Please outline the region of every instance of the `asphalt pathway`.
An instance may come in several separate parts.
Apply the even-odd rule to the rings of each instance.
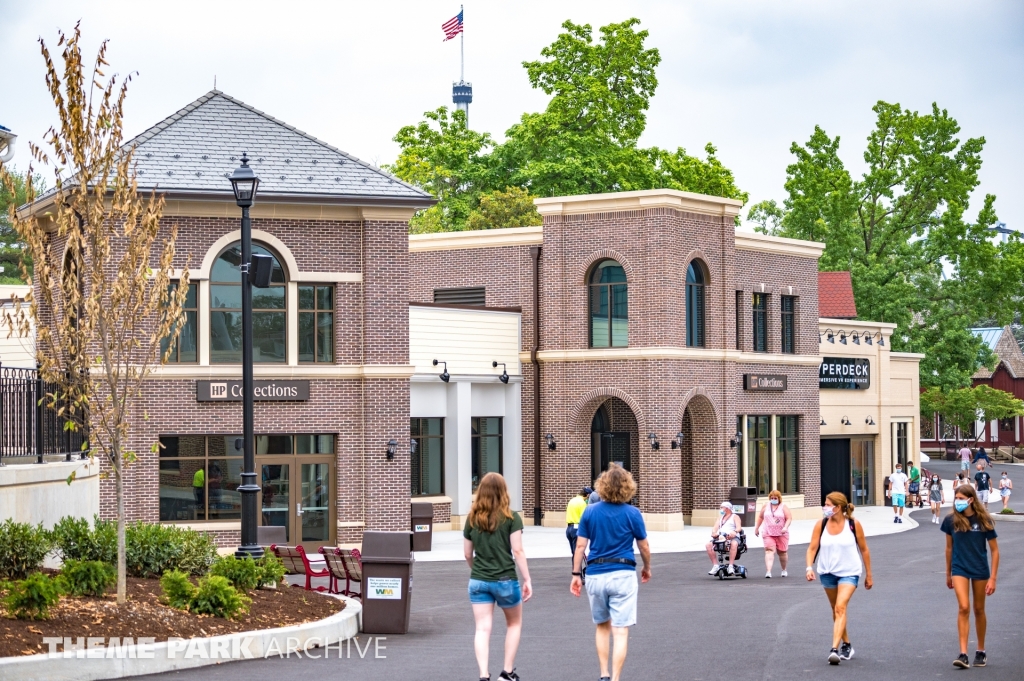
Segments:
[[[827,601],[819,584],[804,582],[804,547],[795,547],[791,577],[764,579],[763,552],[752,549],[741,561],[751,570],[748,580],[721,581],[707,576],[708,558],[696,553],[656,554],[653,559],[653,580],[641,586],[638,625],[633,628],[624,679],[715,681],[834,679],[915,681],[963,676],[1007,681],[1024,679],[1024,538],[1024,523],[998,522],[1002,563],[997,593],[987,602],[989,667],[958,672],[951,664],[957,652],[955,599],[944,583],[944,537],[936,525],[928,523],[926,510],[914,512],[921,526],[905,533],[870,538],[876,586],[869,592],[860,587],[851,602],[849,631],[856,653],[854,659],[832,668],[826,663],[832,628]],[[145,678],[202,680],[325,679],[389,681],[393,679],[477,679],[472,647],[473,621],[465,593],[468,569],[460,563],[421,563],[415,567],[415,586],[410,634],[381,640],[383,658],[374,659],[372,650],[360,659],[355,649],[341,659],[278,659],[238,662]],[[523,680],[598,679],[598,670],[593,647],[593,630],[586,601],[569,595],[569,558],[530,561],[536,596],[526,605],[523,638],[517,665]],[[499,673],[504,628],[497,616],[492,642],[492,679]]]

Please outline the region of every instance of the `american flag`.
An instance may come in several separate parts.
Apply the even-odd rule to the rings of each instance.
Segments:
[[[445,37],[444,41],[450,40],[459,34],[463,32],[463,11],[460,10],[459,14],[443,24],[441,29],[445,32]]]

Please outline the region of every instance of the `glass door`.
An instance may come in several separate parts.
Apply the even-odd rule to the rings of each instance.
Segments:
[[[311,546],[315,548],[331,543],[331,512],[330,493],[331,485],[329,463],[300,463],[299,468],[299,477],[296,483],[299,502],[297,524],[298,535],[307,548]]]
[[[314,552],[321,546],[333,544],[334,537],[332,520],[334,516],[331,490],[333,486],[332,467],[329,461],[307,461],[293,457],[260,457],[259,466],[261,473],[262,492],[261,525],[281,526],[285,528],[288,545],[302,544],[308,553]]]
[[[865,505],[873,505],[874,501],[872,487],[873,465],[874,455],[873,448],[874,442],[870,440],[852,440],[851,445],[851,481],[852,497],[851,502],[858,506]]]
[[[286,541],[288,545],[293,545],[292,511],[290,501],[292,497],[291,490],[291,463],[286,460],[262,461],[260,466],[262,495],[260,524],[264,526],[277,526],[284,527],[286,532]]]

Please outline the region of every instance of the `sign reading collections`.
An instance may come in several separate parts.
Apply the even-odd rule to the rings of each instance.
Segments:
[[[310,393],[310,382],[306,380],[255,380],[253,387],[253,400],[258,401],[308,401]],[[210,402],[215,401],[233,402],[243,401],[243,382],[239,380],[211,381],[206,380],[196,380],[196,401],[201,402]]]
[[[751,391],[785,391],[787,388],[787,375],[761,374],[744,374],[744,390]]]
[[[870,386],[870,361],[866,358],[836,357],[824,357],[819,370],[819,389],[828,389],[864,390]]]

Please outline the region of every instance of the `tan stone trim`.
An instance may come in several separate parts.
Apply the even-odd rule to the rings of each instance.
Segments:
[[[272,203],[257,201],[250,210],[251,217],[267,219],[360,220],[359,208],[355,206],[324,205],[293,203]],[[240,210],[233,200],[209,200],[167,199],[162,216],[169,217],[213,217],[240,218]]]
[[[669,189],[645,190],[602,194],[541,198],[535,199],[534,204],[542,216],[551,216],[594,213],[606,213],[661,208],[668,208],[686,212],[717,216],[734,217],[738,215],[743,205],[741,201],[721,197],[711,196]]]
[[[297,263],[289,247],[277,237],[269,232],[258,229],[252,229],[252,240],[264,243],[278,254],[286,271],[288,282],[309,283],[362,283],[362,273],[332,272],[304,272],[299,270]],[[190,272],[190,281],[209,280],[211,269],[217,257],[230,244],[241,239],[241,230],[234,230],[223,235],[215,241],[207,251],[199,268]]]
[[[394,221],[407,223],[420,208],[395,206],[370,206],[358,208],[359,216],[362,220],[371,221]]]
[[[870,321],[852,320],[828,318],[819,318],[819,330],[823,331],[830,327],[836,332],[849,329],[861,331],[862,330],[876,332],[881,332],[884,336],[888,337],[897,326],[896,324]]]
[[[529,226],[523,227],[426,234],[409,235],[409,253],[431,251],[535,245],[543,244],[543,226]]]
[[[737,231],[735,235],[735,249],[771,253],[800,257],[818,259],[826,247],[824,243],[807,241],[773,236],[750,232],[741,232]]]
[[[791,366],[819,366],[822,358],[817,355],[795,355],[791,354],[742,352],[728,349],[703,349],[684,347],[645,347],[635,348],[553,350],[541,351],[537,353],[538,360],[542,362],[615,361],[640,360],[668,360],[727,361],[745,364],[771,364]],[[520,352],[520,361],[528,363],[530,360],[530,352]]]
[[[338,520],[337,525],[338,529],[345,528],[364,527],[366,522],[360,521],[342,521]]]
[[[410,503],[426,503],[437,504],[452,503],[451,497],[442,495],[437,495],[433,496],[410,497]]]
[[[171,525],[178,528],[209,532],[214,531],[241,531],[241,521],[217,521],[195,522],[191,523],[187,522],[172,522],[164,521],[160,523],[166,525]]]
[[[415,368],[411,365],[319,365],[312,364],[299,366],[279,365],[254,365],[254,377],[258,379],[275,379],[279,380],[298,379],[355,379],[364,378],[381,379],[385,378],[408,379],[413,375]],[[228,379],[239,379],[241,374],[241,365],[229,364],[208,366],[190,365],[168,365],[154,367],[148,377],[152,380],[177,379],[185,380]]]
[[[922,353],[896,352],[890,352],[890,361],[896,361],[914,363],[918,363],[927,356]]]
[[[684,519],[682,513],[648,513],[644,512],[642,515],[647,531],[678,531],[684,529]]]

